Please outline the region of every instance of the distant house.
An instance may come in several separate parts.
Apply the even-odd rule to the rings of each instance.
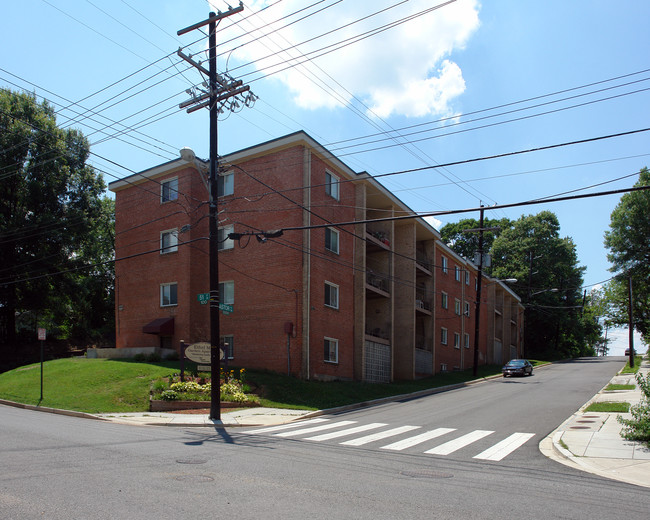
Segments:
[[[292,373],[306,379],[343,379],[382,382],[419,377],[473,366],[473,357],[477,269],[440,242],[440,234],[368,174],[355,172],[302,131],[222,157],[219,180],[220,302],[233,305],[233,312],[221,317],[221,335],[234,365]],[[209,341],[209,306],[205,302],[208,285],[208,193],[201,163],[191,164],[180,158],[109,184],[116,197],[116,328],[117,348],[159,346],[178,349],[181,339],[187,343]],[[499,363],[522,354],[523,308],[517,295],[500,282],[485,277],[481,310],[480,363]],[[267,231],[285,229],[281,237],[266,239],[245,234],[240,240],[229,239],[229,234]]]

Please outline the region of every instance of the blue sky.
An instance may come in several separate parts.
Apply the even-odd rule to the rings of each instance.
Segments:
[[[639,130],[649,126],[650,86],[649,33],[650,3],[643,0],[612,2],[590,0],[530,2],[517,0],[434,2],[430,0],[246,0],[243,14],[233,15],[219,25],[219,68],[248,83],[258,99],[253,107],[223,115],[219,130],[219,151],[223,154],[303,129],[335,153],[354,170],[380,174]],[[0,86],[34,92],[55,104],[60,124],[79,127],[93,143],[91,163],[105,172],[107,182],[178,157],[180,147],[191,146],[200,157],[208,157],[208,111],[187,114],[177,106],[189,96],[184,91],[201,82],[201,76],[174,54],[178,47],[202,60],[207,38],[198,31],[178,37],[176,31],[206,18],[211,9],[227,10],[227,3],[202,0],[26,0],[5,3],[0,21],[4,44],[0,49]],[[650,163],[650,131],[634,135],[385,178],[381,181],[418,213],[504,204],[571,192],[577,194],[632,187],[639,169]],[[548,209],[559,215],[562,235],[574,239],[588,289],[611,276],[602,239],[619,194],[575,201],[487,211],[487,216],[516,218]],[[356,42],[358,35],[407,17],[412,19]],[[404,136],[399,146],[384,133],[391,130]],[[437,226],[462,218],[440,216]]]

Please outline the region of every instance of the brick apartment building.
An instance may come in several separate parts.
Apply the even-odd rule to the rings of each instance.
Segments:
[[[299,132],[222,157],[219,181],[220,301],[234,305],[232,313],[221,316],[221,336],[228,345],[228,355],[237,366],[269,369],[311,379],[350,379],[379,382],[413,378],[473,366],[477,268],[442,244],[438,232],[421,218],[394,219],[415,213],[368,174],[354,172],[305,133]],[[209,306],[199,301],[209,289],[207,181],[200,160],[192,164],[180,158],[109,184],[116,197],[116,348],[161,346],[178,349],[181,339],[187,343],[209,341]],[[480,363],[499,363],[522,354],[523,308],[517,295],[501,282],[484,277],[479,338]],[[281,237],[265,239],[246,233],[283,229]],[[245,233],[239,241],[228,238],[229,233]],[[350,225],[334,225],[346,222],[362,222]]]

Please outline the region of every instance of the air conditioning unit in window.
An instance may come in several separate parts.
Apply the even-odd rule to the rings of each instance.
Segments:
[[[420,309],[424,309],[425,305],[424,306],[424,301],[420,300],[416,300],[416,307]]]

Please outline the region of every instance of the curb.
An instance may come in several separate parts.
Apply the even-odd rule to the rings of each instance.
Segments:
[[[59,409],[26,404],[0,399],[0,404],[28,410],[45,412],[49,413],[69,416],[81,418],[98,420],[103,421],[107,421],[108,419],[87,413],[69,410]]]

